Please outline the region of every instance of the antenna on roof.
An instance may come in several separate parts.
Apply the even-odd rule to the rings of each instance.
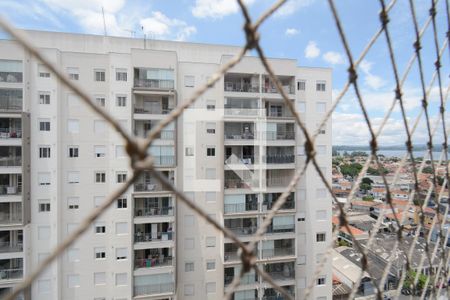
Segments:
[[[146,49],[146,34],[144,30],[144,28],[142,25],[141,28],[144,34],[144,49]]]
[[[105,18],[104,9],[102,5],[102,13],[103,19],[104,31],[104,35],[107,36],[106,25]]]
[[[136,30],[135,32],[135,30],[127,29],[122,29],[125,31],[130,33],[130,37],[135,37]]]

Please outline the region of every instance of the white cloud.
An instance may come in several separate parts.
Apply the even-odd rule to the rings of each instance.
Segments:
[[[328,63],[333,65],[340,64],[344,64],[344,62],[345,62],[343,57],[340,53],[332,51],[329,51],[325,53],[322,58]]]
[[[384,80],[380,77],[375,75],[371,72],[373,64],[373,63],[366,60],[362,60],[359,66],[359,67],[364,74],[364,84],[368,87],[374,90],[378,90],[384,86],[385,86],[386,82],[385,80]]]
[[[181,20],[169,18],[161,12],[157,11],[152,12],[152,16],[141,20],[140,24],[145,32],[158,38],[174,38],[177,40],[184,40],[196,32],[196,28],[194,26],[190,26],[185,22]]]
[[[193,8],[192,6],[192,13],[194,17],[201,18],[208,18],[219,19],[231,14],[238,12],[239,8],[237,1],[231,0],[196,0]],[[252,5],[256,0],[243,0],[246,5]]]
[[[314,0],[290,0],[280,7],[275,14],[277,16],[288,16],[293,14],[299,10],[300,9],[308,6],[314,3],[316,1]]]
[[[299,32],[299,30],[295,28],[287,28],[285,32],[285,35],[288,36],[293,36],[298,34]]]
[[[315,58],[319,56],[320,54],[320,50],[317,46],[317,43],[314,41],[309,41],[304,51],[305,57],[308,58]]]

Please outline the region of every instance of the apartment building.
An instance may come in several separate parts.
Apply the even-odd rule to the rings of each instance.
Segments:
[[[90,110],[40,62],[11,40],[1,40],[0,45],[0,283],[0,291],[7,291],[19,282],[94,209],[116,188],[125,182],[131,173],[123,140],[106,122]],[[210,215],[246,242],[253,241],[253,235],[278,197],[286,188],[291,178],[305,164],[304,137],[277,90],[257,58],[247,56],[199,99],[176,121],[167,126],[149,149],[159,170]],[[236,246],[167,191],[150,173],[145,173],[93,224],[91,229],[46,270],[22,297],[26,299],[130,299],[217,299],[222,297],[231,281],[241,268]],[[188,100],[194,90],[207,81],[213,73],[239,51],[239,47],[35,31],[28,31],[29,36],[45,55],[67,73],[70,79],[84,87],[95,103],[107,111],[129,132],[142,138],[176,106]],[[310,166],[255,249],[257,264],[298,299],[302,299],[331,238],[331,199],[314,169]],[[331,69],[298,67],[298,61],[287,59],[269,59],[287,94],[310,131],[319,133],[316,142],[317,156],[322,170],[331,181],[331,124],[317,128],[331,102]],[[234,294],[233,299],[282,299],[270,285],[254,273],[246,274]],[[331,299],[331,264],[329,260],[313,285],[311,297],[320,300]]]

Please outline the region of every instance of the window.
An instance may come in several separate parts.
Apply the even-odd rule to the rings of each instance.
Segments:
[[[127,70],[125,69],[116,69],[116,81],[127,81]]]
[[[95,157],[97,158],[101,158],[106,156],[106,146],[102,145],[95,145],[94,148]]]
[[[208,202],[215,202],[216,200],[216,193],[214,192],[205,192],[205,201]]]
[[[101,205],[105,198],[104,196],[94,196],[94,207],[97,207]]]
[[[207,100],[206,103],[206,107],[208,111],[214,111],[215,109],[216,104],[215,100]]]
[[[101,96],[97,96],[96,98],[95,96],[95,102],[98,106],[103,107],[105,107],[106,103],[106,101],[105,97]]]
[[[325,198],[327,194],[326,189],[324,188],[320,188],[316,189],[316,197],[319,198]]]
[[[105,80],[105,70],[101,69],[98,69],[94,70],[94,80],[100,82],[104,82]]]
[[[216,238],[214,237],[206,237],[206,247],[215,247],[216,245]]]
[[[50,210],[50,200],[48,199],[40,199],[42,200],[38,200],[38,212],[49,212]]]
[[[105,121],[101,120],[94,120],[94,132],[97,134],[104,134],[106,130],[106,126]]]
[[[40,147],[39,148],[39,158],[50,158],[50,146],[42,146]]]
[[[42,131],[50,131],[50,120],[46,119],[40,119],[39,122],[39,130]]]
[[[305,212],[299,212],[298,215],[298,219],[296,220],[301,221],[302,221],[302,222],[306,220],[306,216]]]
[[[127,285],[127,273],[117,273],[115,277],[115,280],[116,286],[120,286]]]
[[[74,67],[68,67],[67,69],[68,77],[72,80],[79,80],[79,69]]]
[[[316,241],[319,242],[325,242],[326,240],[326,233],[317,233],[316,236]]]
[[[326,210],[320,210],[316,211],[316,219],[319,221],[325,221],[327,218],[327,214]]]
[[[68,157],[71,158],[75,158],[79,157],[79,147],[77,146],[68,146]]]
[[[216,124],[211,122],[207,122],[209,123],[206,123],[206,132],[209,134],[215,134],[216,126]]]
[[[302,91],[306,90],[306,81],[304,80],[301,80],[297,81],[297,90],[302,90]]]
[[[116,234],[119,235],[123,235],[128,233],[128,223],[126,222],[118,222],[115,224],[116,230]]]
[[[297,103],[299,113],[305,113],[306,111],[306,102],[302,101],[299,101],[298,104]]]
[[[326,89],[326,82],[324,81],[317,81],[316,84],[316,91],[325,91]]]
[[[73,274],[71,275],[67,275],[67,284],[69,288],[75,288],[80,287],[80,279],[78,274]]]
[[[194,270],[194,262],[186,262],[185,265],[185,272],[193,272]]]
[[[186,147],[185,150],[185,155],[188,156],[194,156],[194,152],[193,147]]]
[[[320,126],[319,128],[320,124],[317,124],[318,129],[318,133],[321,134],[326,134],[326,130],[325,126],[321,127]]]
[[[126,182],[127,173],[125,172],[117,172],[116,176],[117,180],[117,183],[122,183]]]
[[[39,104],[43,104],[48,105],[50,104],[50,93],[48,92],[39,92],[38,94],[39,100]]]
[[[67,203],[68,209],[75,210],[75,209],[79,209],[79,197],[68,197],[67,199]]]
[[[184,295],[187,296],[193,296],[195,295],[195,291],[194,286],[193,284],[185,284],[184,287]]]
[[[95,273],[94,274],[94,285],[101,285],[106,284],[106,273],[104,272],[97,272]]]
[[[41,186],[46,185],[50,185],[50,176],[51,176],[50,172],[41,172],[43,173],[38,173],[38,184]]]
[[[206,285],[206,290],[207,294],[214,293],[216,293],[216,282],[207,282]]]
[[[207,260],[206,263],[206,270],[215,270],[216,266],[216,264],[215,260]]]
[[[80,181],[80,173],[77,171],[69,171],[68,174],[68,183],[71,184],[78,184]]]
[[[94,253],[95,259],[105,259],[106,257],[106,248],[104,247],[98,247],[94,248]]]
[[[46,66],[42,64],[39,64],[38,67],[38,76],[42,78],[50,78],[50,73]]]
[[[97,223],[95,226],[95,233],[98,234],[102,234],[106,233],[106,227],[104,223]]]
[[[316,281],[317,285],[325,285],[326,283],[326,276],[322,275],[323,276],[318,277]]]
[[[70,118],[67,122],[67,127],[68,133],[73,133],[71,134],[79,133],[79,120],[71,119]]]
[[[119,107],[125,107],[126,105],[126,101],[127,97],[125,96],[117,96],[116,99],[116,106]]]
[[[106,173],[104,172],[95,172],[95,182],[98,183],[105,183],[106,181]]]
[[[205,175],[206,179],[216,179],[216,169],[214,168],[206,168]]]
[[[50,226],[38,226],[38,240],[49,240],[50,238]]]
[[[326,111],[326,102],[317,102],[316,105],[316,112],[319,113],[325,113]]]
[[[304,255],[299,255],[298,258],[298,265],[305,265],[306,263],[306,256]]]
[[[194,239],[192,238],[187,238],[185,239],[184,248],[187,250],[194,249]]]
[[[207,150],[207,156],[215,156],[215,147],[208,147]]]
[[[194,87],[195,85],[195,77],[190,75],[186,75],[185,77],[184,75],[184,86],[187,87]]]
[[[116,158],[122,158],[128,156],[126,155],[125,146],[121,145],[117,145],[116,147],[115,145],[115,154]]]
[[[38,280],[38,292],[39,294],[50,293],[51,291],[51,280],[49,279],[41,279],[43,280]]]
[[[117,200],[117,208],[120,209],[126,209],[127,207],[127,198],[120,198],[118,199]]]
[[[69,262],[78,262],[79,260],[79,249],[77,248],[71,248],[67,250],[67,258]]]
[[[126,260],[127,258],[127,248],[123,247],[123,249],[121,246],[120,248],[116,248],[116,259],[119,260]]]

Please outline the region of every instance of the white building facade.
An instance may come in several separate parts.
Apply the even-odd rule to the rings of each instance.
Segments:
[[[103,120],[89,109],[40,62],[32,57],[13,41],[2,40],[0,47],[0,292],[6,292],[19,282],[94,209],[132,174],[123,139]],[[246,57],[201,97],[176,121],[166,126],[149,150],[159,170],[210,215],[246,242],[252,241],[254,233],[277,198],[286,188],[295,172],[305,164],[304,139],[299,128],[258,59],[254,57]],[[26,299],[220,299],[240,267],[236,246],[167,191],[151,174],[146,173],[91,226],[86,234],[67,250],[22,296]],[[189,99],[194,90],[206,82],[215,71],[239,51],[238,47],[33,31],[27,31],[30,37],[40,50],[92,96],[92,100],[120,122],[121,126],[134,135],[143,137],[174,108]],[[310,166],[256,248],[257,264],[298,299],[302,299],[306,288],[310,283],[331,239],[331,199],[315,170]],[[318,127],[331,103],[331,69],[298,67],[294,59],[269,59],[286,92],[310,131],[319,131],[316,141],[317,158],[324,174],[331,180],[331,123]],[[281,299],[276,291],[254,273],[246,274],[233,299]],[[323,300],[331,298],[331,264],[329,260],[315,282],[310,297]]]

